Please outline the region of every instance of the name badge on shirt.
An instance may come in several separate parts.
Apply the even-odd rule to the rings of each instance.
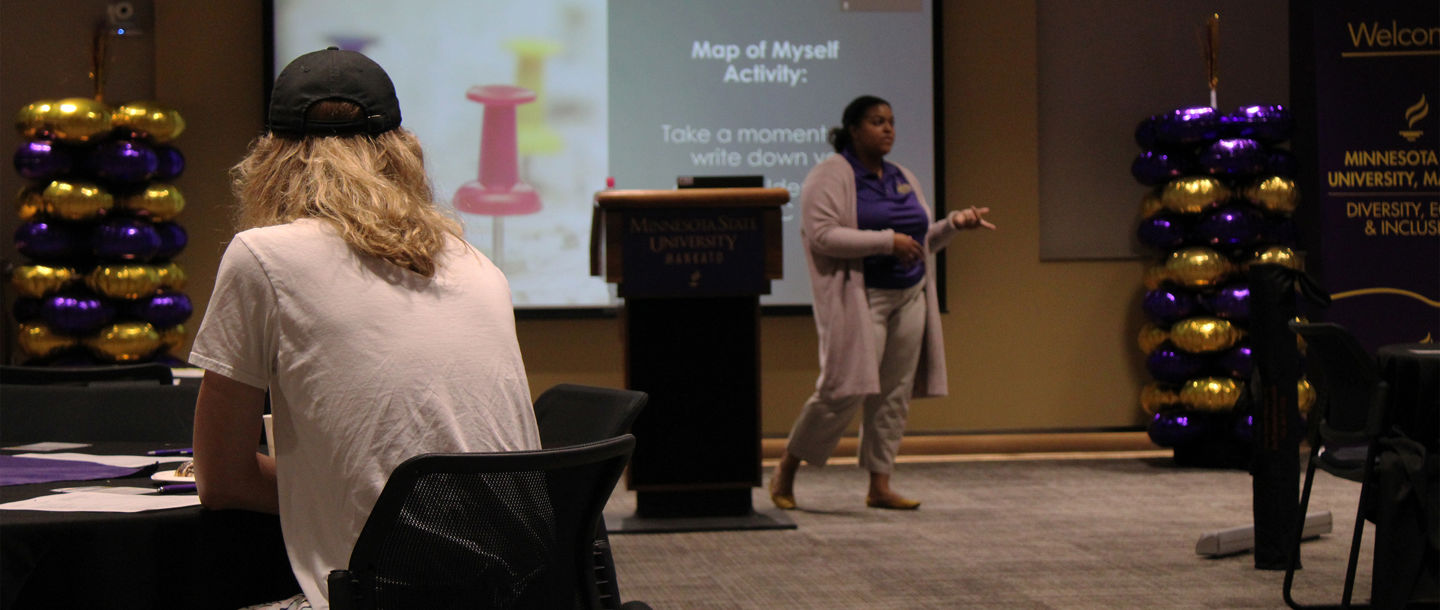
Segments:
[[[912,186],[907,183],[902,183],[897,186],[897,193],[903,195],[909,194],[912,190]]]

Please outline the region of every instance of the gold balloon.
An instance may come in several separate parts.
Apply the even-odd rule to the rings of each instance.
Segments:
[[[1170,279],[1190,288],[1199,288],[1217,285],[1233,271],[1233,266],[1226,257],[1212,249],[1204,247],[1189,247],[1170,252],[1165,262],[1165,268]]]
[[[1230,198],[1231,192],[1219,180],[1209,177],[1192,176],[1175,179],[1167,183],[1162,189],[1161,202],[1166,209],[1176,212],[1189,214],[1198,213],[1218,205]]]
[[[1249,265],[1262,264],[1278,264],[1296,270],[1303,270],[1303,261],[1291,248],[1280,246],[1271,246],[1260,250],[1245,265],[1248,270]]]
[[[187,277],[183,269],[177,263],[171,262],[162,266],[155,267],[156,278],[158,283],[158,287],[178,291],[184,289]]]
[[[14,268],[11,275],[11,282],[21,296],[37,298],[58,290],[76,278],[75,272],[69,268],[40,265],[22,265]]]
[[[45,211],[45,205],[43,197],[43,188],[34,185],[21,188],[16,195],[17,205],[17,214],[22,223],[33,219]]]
[[[120,322],[104,328],[94,335],[85,339],[85,345],[102,358],[115,362],[134,362],[152,355],[162,346],[159,333],[148,322]]]
[[[1142,388],[1140,396],[1141,406],[1147,414],[1153,415],[1176,405],[1180,402],[1179,395],[1170,385],[1157,382],[1151,382]]]
[[[184,131],[185,125],[183,118],[177,111],[150,101],[137,101],[118,106],[112,114],[113,127],[130,131],[159,143],[167,142],[177,137]]]
[[[1165,330],[1151,323],[1146,323],[1141,328],[1138,339],[1138,344],[1142,353],[1148,355],[1163,343],[1169,338],[1169,333]]]
[[[1294,181],[1280,176],[1272,176],[1246,187],[1242,192],[1243,196],[1265,211],[1273,213],[1286,214],[1292,214],[1297,206],[1299,194]]]
[[[1144,287],[1148,290],[1154,290],[1159,288],[1166,282],[1171,280],[1170,273],[1163,263],[1148,266],[1145,270],[1142,281]]]
[[[51,182],[41,193],[47,213],[68,220],[87,220],[97,218],[114,206],[113,196],[95,184],[84,182],[72,182],[56,180]]]
[[[62,350],[70,348],[79,342],[76,338],[57,334],[50,330],[48,326],[41,323],[28,322],[18,324],[17,344],[24,353],[32,357],[41,358],[52,355]]]
[[[1158,188],[1145,193],[1141,200],[1141,219],[1149,218],[1165,210]]]
[[[17,112],[15,119],[15,125],[17,130],[23,138],[28,139],[45,138],[51,135],[46,125],[46,121],[54,102],[49,100],[39,100],[26,105]]]
[[[160,341],[165,350],[172,353],[177,352],[183,345],[187,338],[188,334],[183,324],[178,324],[163,330],[159,331],[159,335]]]
[[[133,211],[142,216],[148,216],[153,222],[164,222],[172,219],[182,211],[185,205],[185,200],[180,190],[174,185],[157,182],[149,184],[142,192],[122,198],[119,202],[119,207]]]
[[[1181,320],[1172,325],[1169,332],[1170,338],[1175,345],[1185,351],[1193,353],[1205,353],[1218,351],[1230,348],[1240,339],[1242,332],[1229,321],[1211,317],[1194,317]]]
[[[1232,409],[1243,392],[1243,385],[1233,379],[1225,377],[1205,377],[1188,380],[1179,391],[1180,402],[1193,409],[1203,411],[1224,411]]]
[[[159,274],[156,267],[148,265],[99,265],[86,277],[86,283],[89,287],[102,295],[114,298],[131,300],[153,294],[160,286]]]
[[[69,142],[84,143],[108,134],[112,129],[110,109],[104,104],[89,98],[66,98],[54,102],[46,114],[46,125],[56,138]]]
[[[1302,377],[1297,381],[1297,402],[1298,409],[1301,414],[1308,414],[1317,399],[1316,391],[1306,378]]]

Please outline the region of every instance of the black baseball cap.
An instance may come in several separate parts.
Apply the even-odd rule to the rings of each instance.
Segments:
[[[305,54],[291,61],[277,77],[272,90],[267,122],[268,129],[276,135],[294,137],[366,134],[376,135],[398,127],[401,123],[401,113],[392,81],[382,67],[362,53],[330,47],[326,49]],[[313,105],[321,100],[339,100],[355,104],[363,111],[360,118],[344,121],[318,121],[307,119],[306,114]]]

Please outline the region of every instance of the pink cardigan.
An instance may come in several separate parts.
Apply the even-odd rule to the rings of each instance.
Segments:
[[[801,188],[802,236],[809,265],[819,346],[820,374],[816,387],[822,399],[879,393],[879,365],[875,356],[861,261],[865,256],[889,254],[893,251],[893,230],[858,230],[855,178],[851,164],[838,153],[819,163],[807,176]],[[944,396],[947,392],[943,337],[935,287],[935,253],[945,247],[958,231],[948,218],[931,223],[924,242],[927,248],[925,282],[926,322],[920,360],[914,379],[913,397]],[[909,170],[899,167],[904,177],[915,189],[916,197],[928,216],[933,215],[917,179]]]

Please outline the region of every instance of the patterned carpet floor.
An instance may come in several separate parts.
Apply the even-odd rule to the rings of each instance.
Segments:
[[[652,534],[618,533],[610,536],[623,599],[644,601],[655,608],[873,608],[1283,608],[1283,572],[1256,570],[1250,552],[1215,558],[1196,555],[1195,546],[1202,534],[1252,523],[1251,475],[1243,471],[1178,467],[1160,452],[1109,457],[1026,459],[977,457],[899,464],[893,477],[896,490],[925,503],[918,511],[883,511],[864,507],[866,473],[837,459],[824,468],[804,466],[797,479],[798,510],[787,512],[796,529]],[[1302,545],[1303,570],[1297,575],[1296,596],[1303,603],[1338,602],[1360,485],[1319,473],[1309,512],[1331,511],[1335,530]],[[1357,578],[1356,601],[1369,599],[1372,525],[1368,525]],[[634,495],[621,484],[607,508],[607,522],[634,512]],[[768,494],[758,487],[752,492],[756,509],[771,509]]]

